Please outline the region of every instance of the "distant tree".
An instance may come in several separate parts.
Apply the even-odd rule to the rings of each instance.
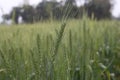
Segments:
[[[29,5],[25,5],[22,7],[14,7],[9,14],[5,14],[3,15],[3,19],[7,20],[12,19],[12,21],[16,24],[20,23],[19,22],[19,17],[22,17],[23,22],[28,23],[32,23],[33,21],[34,15],[35,17],[35,12],[33,7]]]
[[[76,0],[66,0],[65,3],[65,5],[76,5]]]
[[[110,0],[91,0],[88,2],[84,4],[86,5],[84,5],[87,13],[88,15],[88,17],[92,18],[90,17],[94,16],[94,18],[99,19],[97,20],[107,18],[111,18],[111,13],[112,3],[111,5]]]
[[[67,18],[78,18],[79,12],[79,8],[77,7],[76,0],[66,0],[65,3],[64,7],[62,13],[63,11],[63,15],[68,16]]]
[[[17,24],[18,24],[18,20],[20,15],[21,15],[21,7],[14,7],[10,13],[9,16],[10,16],[10,20],[11,18],[13,22]]]
[[[42,1],[44,2],[39,3],[36,8],[36,10],[40,20],[45,20],[50,18],[54,18],[54,19],[58,16],[56,15],[61,13],[60,12],[59,3],[56,1]]]
[[[2,18],[6,20],[10,20],[10,18],[11,20],[10,15],[6,14],[4,14],[3,13]]]
[[[35,10],[33,6],[29,5],[24,5],[21,10],[21,16],[22,18],[25,23],[30,23],[34,22]]]

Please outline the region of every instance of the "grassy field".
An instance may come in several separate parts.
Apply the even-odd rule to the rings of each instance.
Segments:
[[[120,80],[120,47],[120,22],[116,21],[94,21],[86,19],[82,20],[70,20],[65,23],[53,21],[49,22],[44,22],[33,24],[9,25],[11,26],[5,25],[0,25],[0,80]]]

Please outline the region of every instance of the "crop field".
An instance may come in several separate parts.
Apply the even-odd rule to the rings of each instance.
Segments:
[[[7,25],[0,25],[0,80],[120,80],[120,22],[118,21],[97,21],[86,19],[82,19],[84,20],[68,20],[67,22],[51,21],[43,22],[32,24]]]

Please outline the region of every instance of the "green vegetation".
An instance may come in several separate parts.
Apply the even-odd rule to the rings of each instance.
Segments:
[[[120,80],[120,61],[119,63],[120,57],[120,22],[114,21],[94,21],[86,19],[82,20],[70,20],[65,23],[56,22],[55,21],[38,23],[29,25],[30,24],[13,25],[10,27],[5,26],[1,25],[0,30],[0,80]]]

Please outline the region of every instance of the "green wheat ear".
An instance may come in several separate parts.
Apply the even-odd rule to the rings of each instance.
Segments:
[[[14,20],[16,15],[15,10],[14,10],[12,14],[12,18],[13,24],[15,24]]]
[[[2,50],[0,48],[0,55],[2,59],[4,64],[7,65],[7,60],[6,62],[5,56]]]
[[[52,62],[56,61],[55,60],[56,55],[57,55],[60,43],[62,39],[63,35],[66,25],[66,23],[63,23],[61,26],[61,28],[57,36],[57,37],[54,49],[52,57]]]

